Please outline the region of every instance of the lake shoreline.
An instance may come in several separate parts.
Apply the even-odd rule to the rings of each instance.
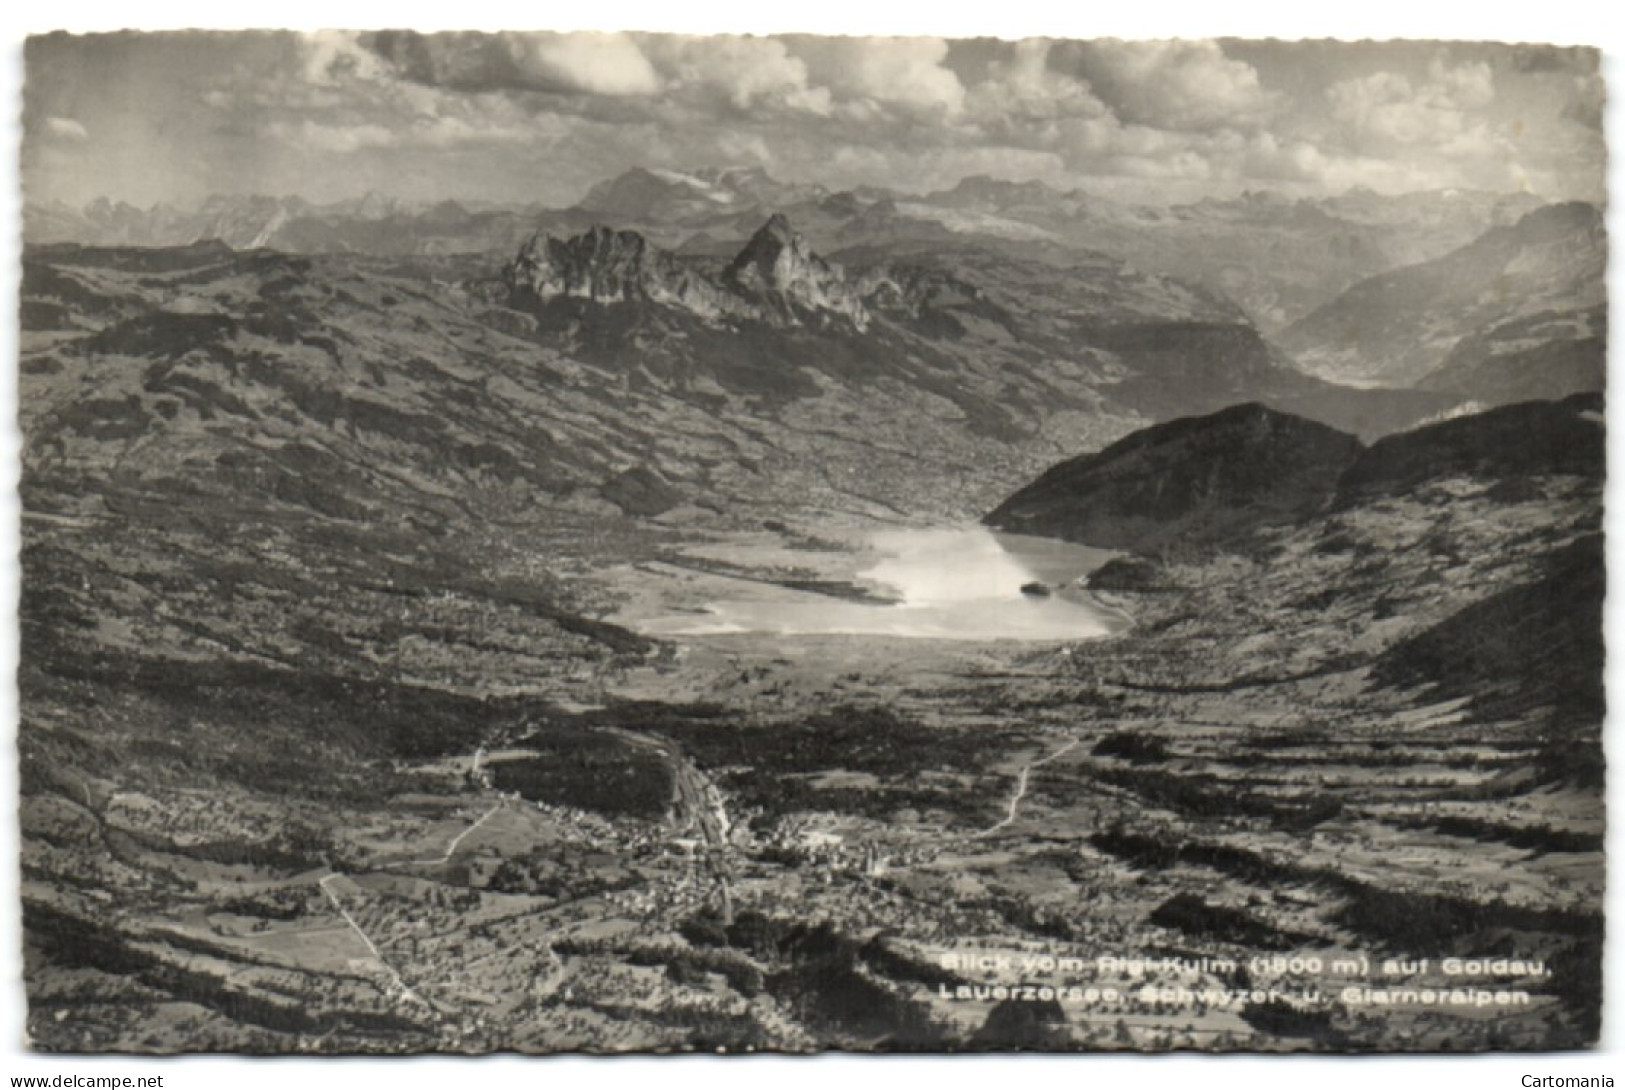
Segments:
[[[1108,637],[1133,624],[1128,612],[1089,593],[1079,582],[1108,559],[1109,553],[1054,540],[1001,533],[975,524],[913,528],[840,527],[844,549],[809,556],[775,536],[755,532],[720,536],[688,546],[679,556],[601,574],[629,599],[609,619],[654,638],[676,639],[755,634],[767,636],[866,636],[930,640],[1058,642]],[[1024,590],[1036,583],[1053,590],[1038,597]]]

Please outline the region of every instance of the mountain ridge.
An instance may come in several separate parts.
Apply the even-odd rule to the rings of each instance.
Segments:
[[[758,166],[679,171],[634,167],[594,184],[574,205],[549,208],[537,202],[456,200],[455,207],[399,200],[375,192],[323,205],[299,198],[216,195],[192,210],[166,205],[143,210],[106,201],[82,210],[51,202],[24,204],[27,241],[169,246],[216,236],[239,249],[259,245],[300,253],[349,252],[392,256],[511,252],[539,230],[571,234],[598,223],[636,231],[668,250],[732,256],[774,212],[787,213],[814,247],[829,255],[847,245],[976,239],[1026,258],[1055,260],[1080,251],[1108,252],[1152,272],[1187,279],[1236,300],[1266,335],[1288,326],[1365,277],[1441,256],[1540,201],[1525,195],[1440,190],[1387,196],[1353,189],[1337,196],[1291,198],[1269,190],[1162,207],[1129,204],[1085,191],[973,173],[949,188],[921,194],[862,185],[835,193],[818,184],[779,181]]]
[[[719,274],[656,246],[638,232],[595,225],[583,234],[562,239],[538,231],[503,273],[514,301],[546,304],[557,298],[574,298],[601,304],[640,302],[677,309],[706,321],[751,320],[780,325],[796,325],[806,321],[845,319],[860,333],[868,327],[869,313],[841,266],[816,254],[782,214],[773,214]]]
[[[1410,386],[1427,381],[1463,339],[1489,327],[1546,310],[1582,309],[1605,303],[1606,238],[1601,210],[1580,201],[1534,209],[1513,224],[1493,227],[1468,244],[1432,260],[1391,270],[1360,282],[1281,332],[1278,340],[1304,370],[1335,382]]]
[[[984,524],[1009,532],[1055,537],[1090,546],[1156,554],[1170,548],[1201,549],[1222,546],[1263,526],[1296,521],[1323,508],[1335,493],[1337,481],[1364,449],[1357,439],[1335,429],[1255,403],[1245,403],[1204,416],[1177,419],[1136,432],[1101,450],[1059,463],[983,517]]]
[[[1548,477],[1600,478],[1605,459],[1601,395],[1579,394],[1564,399],[1523,402],[1456,417],[1386,436],[1369,445],[1334,428],[1250,402],[1207,415],[1176,419],[1137,431],[1102,449],[1059,462],[985,514],[982,521],[995,529],[1156,556],[1244,547],[1261,530],[1405,494],[1431,481],[1454,477],[1473,479],[1516,497],[1528,479]]]

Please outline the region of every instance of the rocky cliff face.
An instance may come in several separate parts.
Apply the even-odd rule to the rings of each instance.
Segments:
[[[815,254],[782,214],[774,214],[750,240],[724,272],[723,281],[735,290],[794,323],[805,315],[837,315],[848,319],[860,330],[867,326],[870,315],[855,290],[848,282],[840,265],[827,261]]]
[[[583,234],[563,240],[539,233],[526,243],[506,273],[510,289],[519,296],[544,303],[560,297],[583,299],[602,304],[647,302],[676,307],[711,320],[727,315],[745,317],[749,311],[742,301],[726,292],[680,260],[652,245],[637,233],[596,226]]]
[[[547,303],[558,298],[581,299],[600,304],[651,303],[676,309],[709,321],[727,318],[787,325],[844,320],[860,331],[867,327],[870,315],[841,268],[814,253],[781,215],[775,215],[764,225],[719,276],[711,274],[702,263],[660,249],[636,232],[597,226],[580,235],[562,240],[540,232],[525,244],[505,275],[512,294],[522,302]]]

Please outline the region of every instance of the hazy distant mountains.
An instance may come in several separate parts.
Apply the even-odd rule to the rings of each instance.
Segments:
[[[1604,228],[1595,207],[1464,191],[1385,196],[1364,189],[1313,201],[1262,193],[1160,209],[1124,205],[1079,191],[977,177],[923,197],[870,188],[838,192],[777,181],[758,168],[680,172],[635,169],[597,185],[573,208],[400,203],[378,195],[322,206],[294,198],[212,197],[196,208],[34,205],[24,211],[29,245],[68,241],[101,246],[163,246],[217,240],[237,251],[263,250],[435,263],[465,281],[481,323],[689,398],[765,397],[777,404],[827,397],[832,382],[855,398],[889,382],[1000,442],[1057,444],[1255,400],[1371,439],[1461,407],[1598,390],[1604,381]],[[24,307],[44,327],[89,322],[78,295],[106,288],[49,261],[36,267]]]
[[[78,210],[53,202],[25,208],[25,238],[31,243],[67,241],[102,245],[177,245],[216,237],[238,249],[264,247],[293,252],[348,252],[391,256],[511,252],[537,230],[576,234],[596,224],[637,231],[669,250],[717,255],[735,253],[769,215],[782,212],[820,250],[830,253],[851,245],[967,241],[998,246],[1024,258],[1065,264],[1078,249],[1115,255],[1148,272],[1177,276],[1233,299],[1266,334],[1301,318],[1364,278],[1448,253],[1540,204],[1538,198],[1455,191],[1390,197],[1359,189],[1331,199],[1297,200],[1261,193],[1166,208],[1133,206],[1036,182],[1016,183],[984,177],[967,178],[952,189],[920,196],[872,188],[832,193],[820,186],[781,183],[755,167],[682,172],[634,169],[599,184],[572,208],[444,202],[413,205],[372,194],[356,200],[318,206],[298,198],[212,197],[194,210],[161,204],[145,210],[103,200]]]
[[[1458,340],[1438,369],[1423,377],[1418,385],[1426,389],[1461,393],[1484,404],[1501,404],[1538,397],[1561,397],[1573,393],[1604,390],[1606,374],[1607,307],[1600,304],[1581,309],[1565,308],[1523,314],[1498,322],[1482,331],[1469,333]]]
[[[712,221],[712,247],[670,249],[658,235],[604,225],[571,228],[575,213],[494,252],[454,255],[293,254],[232,248],[220,240],[167,249],[30,244],[23,278],[24,374],[36,386],[24,410],[32,464],[67,473],[116,462],[137,478],[228,496],[251,484],[257,495],[339,519],[418,518],[424,510],[502,513],[550,500],[654,515],[677,506],[737,509],[740,502],[823,504],[873,512],[929,510],[969,515],[1066,453],[1098,448],[1147,423],[1259,400],[1374,437],[1459,404],[1459,396],[1426,390],[1367,395],[1299,374],[1230,299],[1200,284],[1147,272],[1114,255],[946,231],[915,239],[876,232],[829,253],[791,217],[757,211]],[[814,224],[863,219],[889,199],[853,193],[819,198]],[[747,207],[783,194],[747,195],[759,177],[726,175],[711,183]],[[601,190],[602,200],[669,199],[674,181]],[[348,209],[351,225],[380,230],[405,212],[382,204]],[[465,222],[451,208],[410,213],[424,227]],[[268,210],[290,232],[312,212],[280,204]],[[750,215],[750,230],[721,229]]]
[[[537,219],[547,211],[539,207],[503,207],[471,206],[453,201],[414,206],[373,193],[357,200],[318,205],[296,197],[216,196],[189,210],[162,203],[145,210],[103,199],[76,210],[58,202],[31,204],[24,208],[24,234],[27,244],[69,242],[103,246],[173,246],[217,238],[236,249],[266,248],[296,253],[340,252],[396,256],[510,251],[534,230]]]
[[[822,200],[829,192],[822,187],[779,183],[758,167],[706,170],[690,173],[646,170],[639,168],[596,184],[575,207],[617,222],[685,224],[699,226],[740,213],[748,214]]]
[[[1049,432],[1055,420],[1156,420],[1258,399],[1376,436],[1457,404],[1453,395],[1415,391],[1385,398],[1332,386],[1294,371],[1233,302],[1200,285],[1144,272],[1119,258],[1079,249],[1062,265],[979,237],[936,240],[873,239],[826,258],[787,217],[774,213],[732,253],[668,251],[638,232],[598,227],[566,238],[538,232],[507,268],[501,284],[481,288],[505,305],[508,325],[522,324],[560,351],[687,391],[764,398],[775,404],[820,398],[834,385],[859,391],[895,386],[928,396],[961,416],[966,429],[1005,443],[1023,443]]]
[[[1602,214],[1592,205],[1575,202],[1543,207],[1506,226],[1493,228],[1467,245],[1435,259],[1366,279],[1281,332],[1279,340],[1303,369],[1334,381],[1368,385],[1425,385],[1499,401],[1601,388],[1607,250]]]

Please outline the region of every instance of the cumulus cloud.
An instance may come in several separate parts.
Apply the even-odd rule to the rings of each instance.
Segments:
[[[1495,97],[1493,78],[1488,63],[1476,62],[1451,66],[1438,56],[1430,64],[1427,79],[1417,85],[1403,75],[1386,70],[1334,83],[1325,92],[1334,119],[1347,127],[1359,141],[1387,145],[1439,144],[1457,139],[1469,130],[1469,112],[1488,106]]]
[[[1396,73],[1383,71],[1338,82],[1327,89],[1326,95],[1334,118],[1348,125],[1360,134],[1377,136],[1400,143],[1414,143],[1440,128],[1444,123],[1457,121],[1458,115],[1453,111],[1443,118],[1427,104],[1419,101],[1409,78]]]
[[[716,93],[738,110],[775,107],[822,116],[830,114],[832,98],[829,88],[810,85],[808,66],[778,39],[731,36],[703,37],[688,36],[651,36],[644,47],[652,63],[667,77],[669,89],[677,93],[687,90]]]
[[[79,142],[89,140],[88,132],[80,122],[72,118],[52,116],[46,119],[44,126],[47,134],[55,139],[66,141]]]
[[[467,92],[504,91],[536,91],[611,96],[653,95],[663,89],[663,82],[633,36],[620,33],[493,33],[451,32],[426,35],[408,31],[383,31],[360,36],[363,47],[387,63],[398,77],[415,83]]]
[[[626,34],[585,32],[565,35],[519,35],[510,37],[515,62],[521,72],[535,80],[539,86],[613,96],[654,94],[662,89],[662,81],[636,42]]]
[[[381,31],[361,35],[361,44],[388,65],[392,75],[415,84],[476,92],[520,85],[520,75],[506,36],[469,33],[446,33],[425,35],[412,31]]]
[[[834,114],[837,103],[855,106],[851,116],[862,116],[865,105],[954,112],[963,104],[964,90],[956,75],[943,65],[948,43],[932,38],[769,38],[586,33],[455,33],[377,32],[362,36],[361,43],[405,81],[463,92],[544,92],[628,98],[657,96],[725,102],[737,110],[782,108],[819,116]]]
[[[948,42],[937,38],[796,38],[790,43],[816,84],[828,87],[833,96],[858,106],[847,115],[860,120],[865,116],[864,103],[893,106],[926,113],[957,114],[963,107],[966,90],[956,74],[943,64],[948,54]]]
[[[1494,98],[1493,76],[1489,65],[1482,61],[1453,65],[1446,64],[1442,56],[1436,56],[1430,64],[1429,70],[1430,82],[1425,90],[1430,94],[1441,95],[1460,109],[1472,109],[1488,105]]]
[[[1106,163],[1109,173],[1121,177],[1138,178],[1163,181],[1168,180],[1192,181],[1212,179],[1215,175],[1214,163],[1196,150],[1182,150],[1169,155],[1153,156],[1120,155],[1109,158]]]
[[[188,77],[172,112],[207,111],[206,124],[174,127],[178,140],[207,132],[278,140],[290,177],[337,163],[324,184],[332,191],[399,173],[427,192],[569,201],[595,182],[634,165],[682,170],[744,162],[764,165],[780,177],[843,186],[870,183],[912,190],[950,187],[967,173],[1120,191],[1131,199],[1181,199],[1256,185],[1309,194],[1359,184],[1390,191],[1455,185],[1600,187],[1602,87],[1593,51],[1485,45],[1266,46],[1261,43],[1025,41],[613,34],[368,32],[246,37],[239,59],[208,71],[196,62],[173,66]],[[105,119],[66,93],[35,108],[30,128],[51,156],[86,158]]]
[[[1305,140],[1281,139],[1269,133],[1259,133],[1250,138],[1237,156],[1225,158],[1224,174],[1234,180],[1336,192],[1358,185],[1388,192],[1433,187],[1438,181],[1421,164],[1331,152]]]
[[[1273,133],[1258,133],[1244,149],[1238,175],[1255,178],[1307,182],[1319,181],[1324,177],[1329,165],[1327,156],[1315,145],[1299,140],[1281,141]]]
[[[725,160],[732,163],[739,162],[752,162],[763,167],[773,167],[778,157],[765,137],[760,134],[739,132],[722,132],[717,138],[717,149]]]
[[[1219,126],[1246,127],[1258,124],[1276,110],[1279,97],[1266,91],[1252,65],[1227,57],[1219,43],[1207,41],[1132,42],[1128,41],[1068,42],[1063,50],[1075,73],[1125,122],[1166,129],[1199,129]]]
[[[1102,117],[1108,109],[1086,84],[1054,68],[1049,60],[1055,43],[1044,39],[1027,39],[1012,44],[1006,57],[996,58],[989,64],[986,78],[971,87],[966,97],[967,112],[981,121],[998,125],[1010,126],[1071,116]]]

